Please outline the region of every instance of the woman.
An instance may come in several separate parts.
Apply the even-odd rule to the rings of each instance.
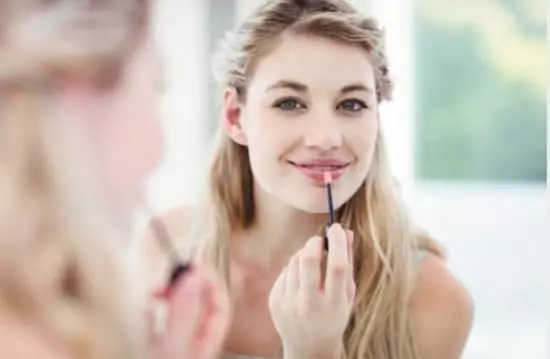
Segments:
[[[215,67],[218,81],[223,89],[223,123],[211,167],[209,191],[201,222],[196,222],[193,211],[177,208],[161,217],[173,235],[184,239],[181,245],[195,251],[197,258],[213,266],[226,280],[233,304],[233,319],[224,348],[225,358],[243,358],[250,357],[386,359],[459,359],[472,324],[472,306],[467,293],[445,267],[442,253],[436,243],[413,226],[389,172],[380,125],[378,106],[391,97],[392,87],[384,46],[384,36],[374,19],[363,16],[344,0],[272,0],[264,3],[228,37],[221,48]],[[323,178],[325,171],[331,176],[337,223],[328,230],[329,250],[324,259],[322,234],[328,219],[327,195]],[[190,223],[200,223],[196,230],[204,236],[196,243],[184,238],[197,238],[189,228]],[[151,257],[155,276],[162,271],[161,260]]]
[[[144,179],[157,163],[162,150],[161,135],[154,108],[157,77],[153,48],[149,38],[149,4],[144,0],[75,1],[53,0],[5,0],[0,3],[0,196],[0,358],[81,358],[98,359],[147,358],[182,359],[213,358],[220,348],[228,319],[224,298],[211,274],[198,267],[179,279],[165,302],[169,315],[164,333],[148,333],[145,311],[146,298],[129,251],[133,209],[140,201]]]

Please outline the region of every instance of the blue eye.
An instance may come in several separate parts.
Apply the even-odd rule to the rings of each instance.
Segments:
[[[276,102],[273,107],[280,109],[284,111],[292,111],[305,108],[306,107],[297,100],[298,99],[290,98],[286,98]]]
[[[348,99],[339,104],[338,108],[345,110],[343,111],[352,112],[359,112],[363,110],[368,108],[367,104],[363,101],[356,99]]]

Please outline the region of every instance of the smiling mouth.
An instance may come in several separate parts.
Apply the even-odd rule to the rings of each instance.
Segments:
[[[345,162],[337,163],[300,163],[292,161],[286,161],[290,164],[296,167],[301,168],[314,170],[325,171],[336,171],[341,170],[349,166],[349,163]]]
[[[324,184],[324,178],[326,173],[330,173],[331,177],[336,180],[343,175],[346,169],[350,166],[350,162],[337,161],[339,162],[334,161],[330,162],[326,161],[320,161],[313,163],[302,163],[291,161],[287,161],[289,164],[298,170],[304,175],[315,182],[315,183]]]
[[[290,161],[289,162],[290,164],[296,167],[301,168],[314,170],[323,171],[335,171],[340,170],[346,168],[349,164],[330,165],[307,164],[301,164]]]

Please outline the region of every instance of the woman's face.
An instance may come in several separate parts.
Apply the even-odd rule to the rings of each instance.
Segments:
[[[137,50],[127,64],[120,80],[115,87],[107,91],[87,87],[73,86],[72,90],[67,91],[72,108],[80,112],[78,117],[83,119],[84,134],[90,141],[93,160],[100,180],[100,184],[106,199],[116,217],[125,221],[129,221],[133,212],[144,193],[145,180],[159,162],[163,147],[161,127],[157,117],[156,102],[158,94],[158,68],[151,41],[145,41]]]
[[[239,104],[233,91],[227,91],[225,99],[225,126],[234,140],[240,144],[248,147],[251,166],[257,186],[273,197],[298,209],[312,213],[326,213],[328,209],[324,184],[324,172],[332,174],[334,203],[337,208],[350,199],[364,181],[370,169],[378,134],[378,112],[374,70],[366,52],[361,48],[314,36],[296,35],[289,34],[284,36],[273,51],[259,60],[249,85],[245,104]]]

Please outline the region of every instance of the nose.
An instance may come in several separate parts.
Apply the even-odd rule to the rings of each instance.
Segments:
[[[304,140],[306,147],[318,149],[322,151],[329,151],[341,147],[343,142],[343,138],[341,125],[339,123],[338,119],[331,116],[327,116],[319,117],[311,119],[306,126]]]

